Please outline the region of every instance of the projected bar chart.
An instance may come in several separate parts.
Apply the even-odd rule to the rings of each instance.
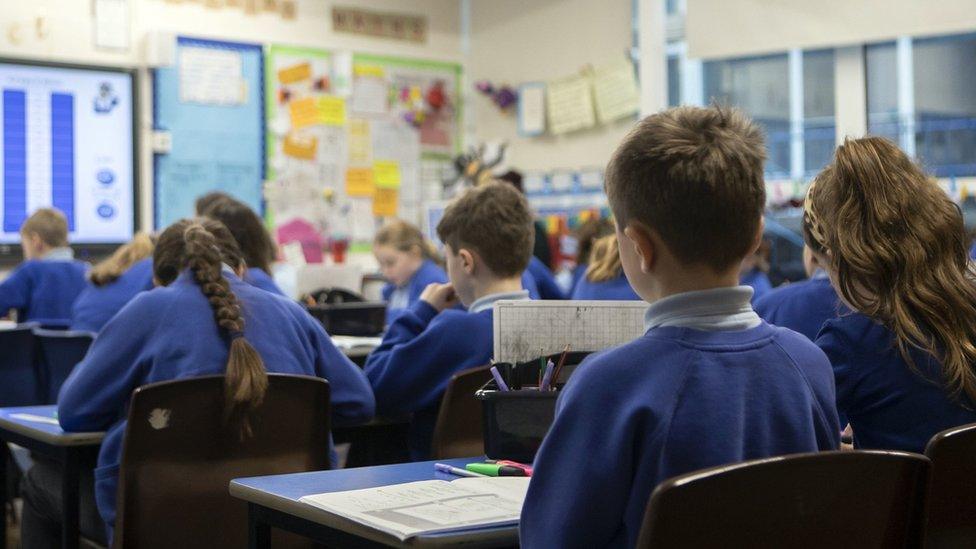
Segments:
[[[4,232],[17,232],[26,218],[27,198],[26,95],[26,91],[4,89],[2,94],[3,100],[3,143]]]
[[[64,213],[68,221],[69,231],[75,231],[75,178],[74,95],[67,93],[50,93],[49,99],[36,97],[31,101],[42,100],[45,112],[34,111],[38,106],[29,102],[25,90],[3,89],[3,102],[3,229],[7,232],[17,232],[32,209],[29,190],[31,179],[46,178],[49,174],[50,204]],[[33,127],[33,145],[28,142],[28,127]],[[43,141],[43,146],[38,146],[38,140]],[[46,133],[41,126],[48,126]],[[48,186],[48,181],[44,181],[44,187]]]

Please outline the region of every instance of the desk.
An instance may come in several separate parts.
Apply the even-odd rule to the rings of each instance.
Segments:
[[[320,493],[351,490],[434,479],[453,480],[458,477],[435,472],[433,461],[415,463],[235,479],[230,484],[230,495],[248,503],[250,547],[254,549],[266,549],[270,547],[270,528],[274,527],[304,536],[330,547],[356,548],[365,547],[441,547],[463,544],[466,548],[483,547],[515,547],[518,542],[518,526],[481,527],[468,530],[417,537],[404,544],[391,536],[298,501],[303,496]],[[467,463],[482,461],[482,457],[449,459],[441,461],[461,468]]]
[[[0,408],[0,441],[17,444],[32,451],[59,461],[63,466],[62,496],[63,500],[62,535],[62,548],[77,548],[79,541],[79,475],[82,465],[94,465],[104,433],[66,433],[58,425],[14,416],[18,414],[27,414],[54,419],[56,415],[56,405]],[[6,502],[6,478],[8,453],[4,447],[0,452],[0,502]],[[5,549],[6,539],[6,519],[0,522],[0,549]]]

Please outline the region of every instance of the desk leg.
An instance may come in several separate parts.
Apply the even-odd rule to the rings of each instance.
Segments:
[[[8,497],[7,490],[8,475],[7,467],[13,462],[9,459],[10,455],[9,446],[4,442],[0,440],[0,472],[0,502],[3,506],[0,515],[0,549],[6,549],[7,533],[7,511]]]
[[[78,451],[70,447],[64,449],[63,455],[62,502],[62,549],[77,549],[79,542],[79,483],[80,457]]]
[[[249,517],[248,521],[249,533],[249,549],[270,549],[271,545],[271,538],[270,526],[258,516],[255,504],[249,504]]]

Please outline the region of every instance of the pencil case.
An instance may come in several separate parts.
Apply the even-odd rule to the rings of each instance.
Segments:
[[[584,352],[569,353],[558,380],[554,380],[555,391],[538,391],[539,359],[516,364],[496,363],[511,391],[499,391],[494,380],[489,381],[474,395],[482,402],[484,447],[488,459],[507,459],[524,463],[531,463],[554,419],[555,406],[558,393],[577,366],[590,353]],[[555,363],[561,358],[558,354],[551,357],[543,357],[543,363],[550,359]]]

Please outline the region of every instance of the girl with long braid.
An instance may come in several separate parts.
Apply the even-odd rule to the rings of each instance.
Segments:
[[[225,373],[225,412],[228,428],[243,438],[250,435],[250,418],[259,408],[268,385],[267,372],[313,375],[329,380],[334,424],[345,425],[365,422],[373,416],[375,401],[364,373],[336,349],[322,327],[297,304],[241,281],[245,265],[238,245],[226,227],[211,219],[181,220],[165,230],[159,238],[152,262],[156,289],[140,294],[107,323],[87,355],[65,382],[59,398],[59,420],[66,431],[107,431],[95,470],[94,497],[100,515],[110,532],[114,525],[116,491],[128,400],[134,389],[147,383]],[[29,471],[25,482],[23,536],[24,548],[57,546],[60,535],[60,474],[55,465],[41,461]],[[91,485],[82,488],[82,496],[92,497]]]

